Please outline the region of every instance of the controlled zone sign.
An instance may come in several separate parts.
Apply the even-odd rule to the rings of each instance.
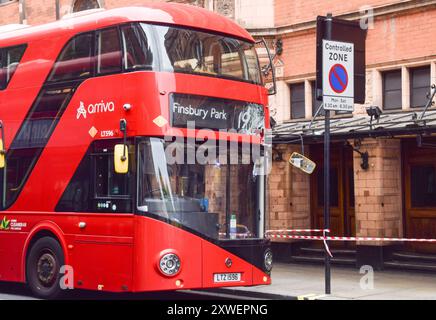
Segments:
[[[343,42],[323,40],[323,47],[322,51],[323,61],[323,101],[325,110],[348,111],[354,111],[354,44]]]

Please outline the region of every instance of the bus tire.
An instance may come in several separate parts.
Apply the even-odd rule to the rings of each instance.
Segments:
[[[60,282],[61,275],[60,273],[60,269],[64,264],[64,253],[58,241],[51,237],[46,236],[37,240],[31,248],[26,261],[26,268],[27,284],[34,295],[39,298],[48,299],[55,299],[60,297],[63,290],[61,289]]]

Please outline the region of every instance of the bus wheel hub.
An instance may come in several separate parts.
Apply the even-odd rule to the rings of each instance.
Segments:
[[[50,286],[52,283],[55,277],[55,269],[56,261],[53,255],[49,253],[44,253],[39,259],[37,263],[37,272],[38,278],[41,282],[42,284],[46,286]]]

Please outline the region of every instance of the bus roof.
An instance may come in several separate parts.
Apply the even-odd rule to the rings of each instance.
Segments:
[[[175,25],[212,31],[247,40],[253,42],[254,40],[247,31],[229,19],[212,12],[205,9],[190,5],[171,3],[154,3],[145,5],[96,11],[81,15],[70,17],[58,21],[8,32],[0,33],[0,46],[8,46],[54,36],[67,33],[71,35],[108,26],[127,22],[140,21]]]

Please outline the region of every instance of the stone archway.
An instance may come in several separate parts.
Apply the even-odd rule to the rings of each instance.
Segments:
[[[73,13],[91,9],[96,9],[101,8],[101,6],[100,1],[96,0],[75,0],[72,6],[72,11]]]

